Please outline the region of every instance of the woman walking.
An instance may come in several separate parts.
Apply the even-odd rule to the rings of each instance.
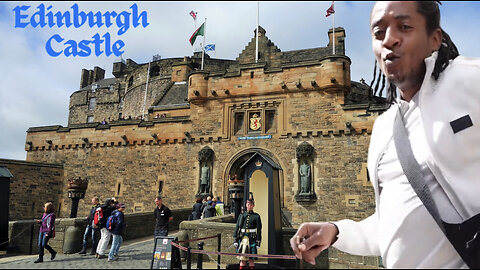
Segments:
[[[57,253],[55,250],[48,245],[49,238],[54,238],[55,234],[55,215],[53,205],[51,202],[47,202],[44,207],[44,213],[41,220],[37,220],[37,223],[41,223],[39,234],[38,242],[39,252],[39,258],[33,263],[38,263],[43,262],[44,253],[44,249],[46,249],[50,252],[51,256],[51,260],[53,260]]]

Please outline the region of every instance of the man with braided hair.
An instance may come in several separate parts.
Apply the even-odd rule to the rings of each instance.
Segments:
[[[398,158],[398,154],[411,147],[414,158],[408,158],[409,163],[418,163],[421,172],[416,174],[425,184],[437,209],[441,220],[450,223],[461,223],[476,216],[480,210],[478,196],[480,189],[480,78],[480,59],[461,57],[449,36],[440,28],[440,13],[438,3],[434,1],[393,1],[375,3],[370,20],[373,50],[384,79],[388,80],[387,100],[391,107],[375,121],[371,137],[368,158],[368,171],[375,192],[376,212],[362,221],[342,220],[334,223],[324,222],[303,223],[289,242],[296,256],[312,264],[321,251],[331,246],[348,253],[364,256],[382,256],[385,268],[468,268],[466,264],[423,203],[424,196],[419,197],[410,184],[411,173]],[[398,87],[400,97],[395,93]],[[406,130],[404,136],[399,130]]]
[[[260,215],[254,212],[253,213],[254,204],[253,193],[250,192],[249,198],[246,201],[246,211],[244,213],[240,214],[237,220],[236,227],[233,236],[235,240],[234,244],[237,249],[237,253],[256,254],[260,245],[262,237],[262,225]],[[249,261],[249,269],[254,269],[254,258],[242,256],[236,256],[240,261],[240,269],[246,269],[246,262]]]

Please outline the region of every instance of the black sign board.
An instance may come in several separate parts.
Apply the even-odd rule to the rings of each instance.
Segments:
[[[180,268],[181,270],[180,256],[178,248],[172,247],[172,241],[177,241],[176,237],[161,236],[157,236],[154,241],[154,245],[153,256],[151,265],[151,269],[167,269]]]

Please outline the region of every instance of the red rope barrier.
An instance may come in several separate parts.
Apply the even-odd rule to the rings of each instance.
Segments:
[[[291,255],[270,255],[254,254],[234,253],[215,252],[215,251],[212,252],[203,250],[199,250],[191,249],[190,251],[191,253],[202,254],[220,255],[229,256],[237,256],[262,258],[281,259],[295,260],[297,259],[295,256]],[[172,245],[184,251],[188,251],[188,248],[181,246],[178,244],[172,241]]]

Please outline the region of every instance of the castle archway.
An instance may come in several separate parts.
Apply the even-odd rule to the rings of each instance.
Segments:
[[[230,198],[230,194],[228,190],[229,180],[230,184],[234,179],[236,174],[237,180],[244,181],[245,168],[241,168],[241,166],[257,153],[259,153],[269,158],[283,169],[284,165],[280,161],[273,153],[266,149],[257,147],[253,147],[245,149],[239,151],[232,156],[225,167],[224,172],[223,179],[224,179],[223,183],[225,192],[224,195],[224,201],[228,206],[232,206],[232,202]],[[283,170],[280,170],[279,177],[278,177],[280,192],[280,204],[283,209],[284,206],[284,197],[283,193],[284,187],[284,177]]]

